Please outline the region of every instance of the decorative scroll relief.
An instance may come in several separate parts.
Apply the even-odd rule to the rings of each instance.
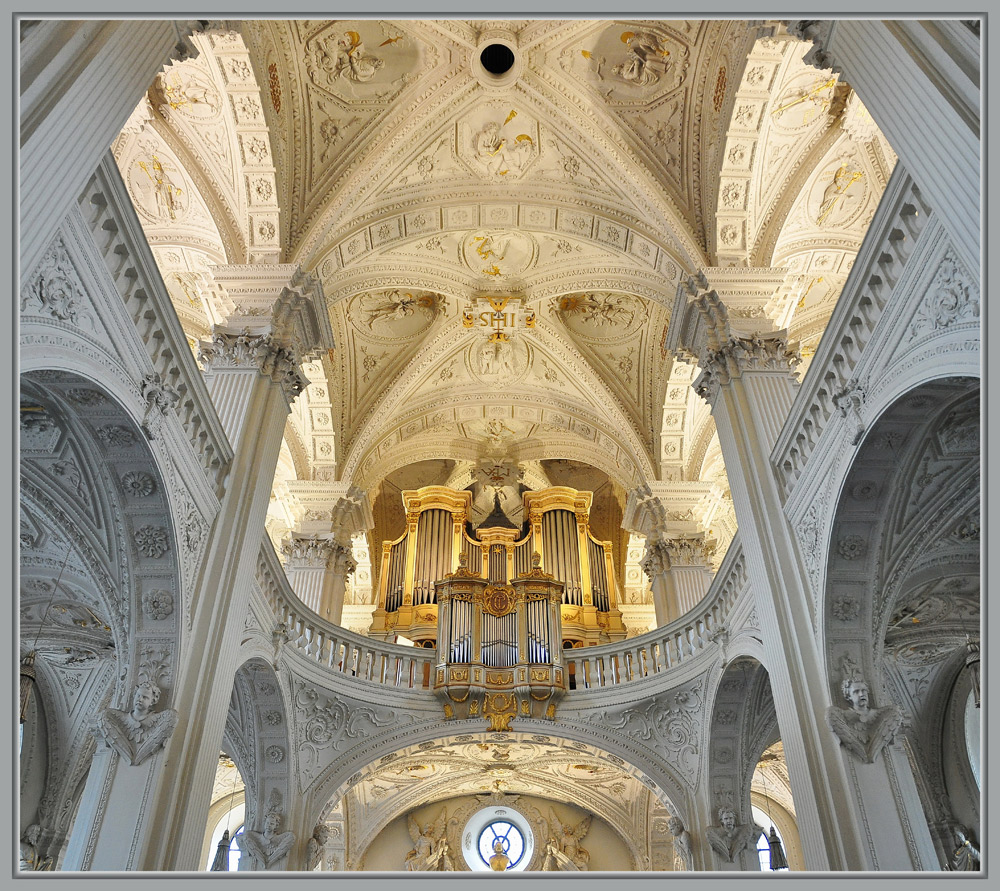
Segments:
[[[198,359],[206,368],[219,369],[256,368],[260,373],[281,385],[289,401],[293,401],[308,383],[300,373],[294,355],[290,349],[280,345],[269,335],[251,335],[247,328],[240,334],[216,333],[211,342],[200,341]]]
[[[949,249],[945,254],[935,275],[933,283],[917,310],[909,329],[909,338],[913,339],[926,333],[944,330],[956,324],[978,322],[980,314],[980,297],[978,288],[970,284],[969,277],[953,251]]]
[[[21,312],[48,316],[57,321],[79,324],[81,317],[90,318],[82,312],[87,301],[77,273],[70,258],[64,241],[60,238],[56,240],[48,250],[21,292]]]
[[[587,720],[607,729],[621,731],[632,739],[651,743],[658,749],[692,786],[696,783],[699,765],[700,711],[702,707],[701,686],[700,681],[691,686],[655,699],[644,707],[627,708],[620,716],[603,711],[590,716]]]
[[[294,705],[298,719],[295,723],[295,741],[305,782],[311,781],[325,765],[321,753],[326,748],[338,753],[346,742],[367,738],[375,728],[390,726],[400,721],[395,711],[368,707],[351,707],[336,697],[323,696],[314,688],[301,681],[295,681]]]
[[[705,357],[699,362],[703,372],[694,382],[693,387],[698,395],[710,402],[714,400],[720,385],[728,383],[746,371],[773,370],[793,370],[801,361],[796,345],[790,344],[782,337],[754,334],[749,337],[730,336],[720,348],[707,350]]]

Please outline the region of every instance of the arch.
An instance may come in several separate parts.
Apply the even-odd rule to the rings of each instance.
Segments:
[[[888,405],[867,433],[844,480],[832,523],[822,614],[825,655],[833,702],[840,702],[840,683],[845,659],[851,660],[868,679],[876,705],[899,704],[906,717],[903,734],[917,786],[942,865],[953,851],[951,826],[962,820],[977,835],[978,793],[965,788],[952,802],[947,790],[961,788],[961,778],[946,767],[948,726],[954,727],[954,713],[949,711],[952,692],[965,664],[968,638],[978,639],[980,619],[979,562],[980,411],[978,378],[942,376],[907,390]]]
[[[21,651],[35,651],[36,688],[45,712],[49,770],[36,815],[42,827],[40,850],[58,864],[67,841],[94,750],[87,723],[106,706],[128,707],[132,687],[139,677],[150,677],[161,689],[160,708],[169,707],[177,656],[180,650],[185,606],[180,577],[180,545],[169,506],[167,488],[145,433],[130,414],[102,385],[77,373],[49,368],[24,372],[21,379],[22,424],[20,466],[23,505],[20,561]]]
[[[250,656],[241,663],[235,672],[231,699],[223,736],[223,744],[235,763],[245,783],[245,822],[249,828],[262,827],[265,814],[279,808],[287,828],[294,805],[289,778],[289,737],[287,712],[280,682],[272,666],[259,656]]]

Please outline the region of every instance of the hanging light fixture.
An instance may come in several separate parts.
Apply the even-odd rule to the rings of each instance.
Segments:
[[[239,772],[234,761],[224,753],[220,753],[220,762],[235,770],[233,786],[227,818],[227,826],[219,843],[210,871],[229,871],[229,859],[230,847],[232,842],[230,834],[231,826],[231,816],[234,804],[234,797],[239,778]]]
[[[788,864],[781,841],[776,832],[770,812],[769,797],[767,793],[766,772],[761,769],[761,779],[769,821],[771,824],[768,836],[770,870],[788,869]]]
[[[66,555],[56,580],[51,590],[46,607],[39,622],[31,649],[23,656],[20,662],[20,701],[19,720],[21,724],[25,722],[33,685],[36,677],[34,664],[37,654],[37,646],[41,631],[49,612],[53,600],[60,583],[69,558],[70,552],[68,548]]]

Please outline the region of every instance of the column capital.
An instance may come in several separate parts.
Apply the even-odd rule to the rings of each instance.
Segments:
[[[215,330],[211,341],[200,341],[198,359],[210,372],[222,369],[255,369],[264,376],[281,385],[289,404],[295,399],[308,383],[299,370],[293,351],[283,345],[269,334],[252,334],[248,328],[239,333]]]
[[[753,334],[748,337],[731,336],[716,348],[710,348],[704,352],[699,362],[702,372],[692,385],[696,393],[710,403],[714,403],[720,387],[748,371],[773,371],[790,372],[802,361],[796,344],[788,342],[784,332],[775,332],[768,335]]]
[[[281,546],[281,552],[285,559],[286,569],[319,568],[328,568],[341,546],[329,539],[293,535],[284,541]]]
[[[647,540],[645,553],[640,565],[652,582],[656,575],[678,567],[710,568],[715,551],[715,542],[707,540],[703,534],[695,535],[679,535]]]

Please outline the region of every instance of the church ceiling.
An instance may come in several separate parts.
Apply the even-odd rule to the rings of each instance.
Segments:
[[[113,148],[192,346],[225,317],[227,302],[212,279],[212,265],[279,261],[299,264],[322,283],[337,347],[304,367],[311,384],[293,407],[285,438],[298,479],[349,480],[372,492],[386,474],[427,459],[475,462],[495,453],[522,463],[557,458],[588,462],[627,488],[651,479],[700,480],[715,424],[689,385],[697,371],[673,361],[665,345],[678,285],[704,266],[774,266],[790,270],[778,298],[743,310],[816,346],[895,160],[848,86],[802,62],[806,44],[791,39],[780,25],[746,21],[414,20],[253,20],[197,37],[200,55],[162,71]],[[489,341],[476,321],[488,297],[504,301],[516,320],[504,342]],[[493,40],[515,50],[508,73],[492,76],[481,67],[480,48]]]

